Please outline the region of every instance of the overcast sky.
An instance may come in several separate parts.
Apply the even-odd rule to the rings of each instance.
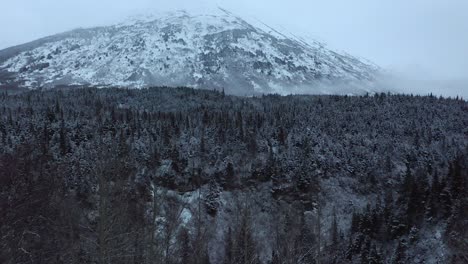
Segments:
[[[0,0],[1,11],[0,22],[0,49],[30,41],[45,36],[80,27],[86,27],[109,24],[130,15],[150,9],[164,10],[183,9],[202,9],[219,6],[227,9],[241,16],[254,17],[274,27],[327,43],[329,47],[368,59],[384,68],[398,72],[414,79],[446,80],[451,79],[468,80],[468,0],[296,0],[206,0],[202,1],[188,0],[57,0]]]

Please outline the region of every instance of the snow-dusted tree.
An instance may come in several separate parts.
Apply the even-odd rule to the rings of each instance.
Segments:
[[[406,250],[406,245],[405,241],[399,240],[392,257],[392,264],[402,264],[407,263]]]
[[[215,216],[217,212],[220,205],[220,195],[221,189],[217,181],[213,176],[208,183],[208,188],[207,193],[205,199],[205,206],[208,214],[212,215],[210,216]]]

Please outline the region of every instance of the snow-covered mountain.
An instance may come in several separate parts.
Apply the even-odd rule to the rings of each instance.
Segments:
[[[78,85],[117,86],[137,88],[149,86],[185,86],[212,89],[224,89],[229,93],[244,95],[264,93],[310,93],[327,94],[331,93],[352,94],[375,91],[372,85],[379,71],[378,67],[348,55],[332,51],[317,42],[307,42],[295,37],[280,33],[260,23],[249,23],[225,10],[221,10],[209,15],[190,14],[183,11],[140,17],[116,25],[86,29],[78,29],[0,51],[0,85],[14,84],[25,87],[53,87],[57,85]]]

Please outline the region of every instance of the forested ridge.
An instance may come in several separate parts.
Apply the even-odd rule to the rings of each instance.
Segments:
[[[0,263],[223,263],[228,264],[263,263],[468,263],[468,188],[468,103],[460,98],[381,94],[362,96],[282,96],[238,97],[226,95],[222,92],[181,88],[156,87],[140,90],[83,88],[0,92]]]

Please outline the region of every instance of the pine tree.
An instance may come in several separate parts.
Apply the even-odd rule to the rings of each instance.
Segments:
[[[458,199],[464,197],[466,193],[466,183],[464,178],[462,174],[462,164],[463,160],[464,160],[462,156],[458,156],[453,162],[451,167],[452,169],[449,173],[448,177],[450,181],[451,189],[451,193],[454,199]]]
[[[153,146],[153,147],[152,151],[148,160],[148,167],[152,169],[154,169],[158,168],[161,164],[161,157],[159,152],[156,146]]]
[[[287,136],[285,131],[282,126],[281,128],[280,126],[278,134],[278,140],[280,144],[284,146],[286,144],[286,140]]]
[[[237,231],[235,248],[236,250],[234,256],[235,263],[251,263],[255,264],[257,260],[256,249],[256,245],[252,235],[251,217],[248,209],[243,209],[241,221]]]
[[[420,196],[419,198],[420,192],[419,188],[418,183],[414,182],[411,184],[409,196],[407,199],[408,200],[407,205],[406,215],[407,217],[407,227],[411,227],[418,223],[417,222],[418,214],[421,207],[420,200]]]
[[[336,212],[335,206],[333,209],[332,223],[331,224],[330,238],[332,246],[335,248],[338,246],[339,241],[339,233],[337,221]]]
[[[445,183],[444,182],[442,191],[440,194],[439,201],[440,199],[442,210],[442,216],[444,219],[448,219],[451,216],[452,212],[452,204],[453,206],[452,195],[450,189],[450,187]]]
[[[206,150],[205,142],[205,138],[204,131],[203,131],[201,136],[199,150],[202,156],[205,154]]]
[[[49,149],[49,142],[50,138],[49,133],[49,128],[47,123],[44,123],[43,132],[43,136],[41,144],[42,149],[42,153],[45,157],[48,153]]]
[[[281,264],[281,263],[278,253],[275,251],[272,252],[272,257],[271,264]]]
[[[233,264],[234,262],[234,255],[233,257],[234,251],[234,247],[233,242],[232,231],[231,227],[229,227],[227,232],[225,235],[225,247],[224,260],[224,264]]]
[[[371,242],[370,237],[367,236],[365,239],[361,249],[361,253],[360,258],[361,264],[367,264],[370,262],[371,256],[370,257],[371,251]]]
[[[406,164],[406,169],[405,174],[402,185],[401,192],[402,197],[404,197],[404,198],[408,197],[412,190],[413,184],[414,184],[414,180],[412,172],[408,161]]]
[[[368,263],[371,264],[383,264],[382,257],[380,253],[377,249],[374,243],[370,252],[369,259]]]
[[[406,249],[405,242],[401,240],[400,240],[395,250],[392,260],[392,264],[405,264],[407,263],[406,254]]]
[[[211,262],[210,263],[210,258],[208,250],[205,250],[203,253],[203,255],[201,259],[201,263],[199,264],[210,264]]]
[[[440,203],[439,199],[441,191],[442,191],[437,170],[435,170],[434,173],[430,190],[430,192],[427,198],[426,207],[426,217],[429,219],[434,219],[438,218],[440,209]]]
[[[383,228],[383,235],[385,240],[389,239],[391,236],[391,227],[393,215],[394,206],[393,195],[391,190],[387,190],[385,196],[384,201],[384,205],[382,213],[382,219],[384,219],[384,222],[382,226]]]
[[[360,214],[356,212],[353,212],[352,214],[351,227],[350,229],[352,235],[360,230],[360,226],[361,218]]]
[[[208,192],[205,199],[205,206],[208,214],[212,215],[210,216],[215,216],[217,212],[219,205],[220,188],[217,182],[214,177],[212,177],[209,182],[208,188]]]
[[[188,230],[184,227],[183,226],[179,232],[178,239],[179,245],[180,243],[179,250],[179,259],[181,264],[190,264],[192,260],[192,256],[191,253],[192,251],[190,237]]]
[[[304,213],[301,213],[300,221],[298,231],[297,237],[295,240],[295,244],[294,249],[292,253],[293,257],[292,259],[299,263],[314,263],[314,250],[316,239],[316,237],[309,225],[306,223],[306,219]],[[286,233],[293,233],[294,228],[289,228],[290,230],[285,230]]]
[[[233,164],[230,161],[227,165],[225,173],[225,183],[228,188],[233,188],[235,185],[236,181],[235,177]]]
[[[59,138],[59,142],[60,152],[62,156],[66,155],[68,152],[68,145],[67,133],[65,129],[65,123],[63,119],[62,118],[60,129]]]

